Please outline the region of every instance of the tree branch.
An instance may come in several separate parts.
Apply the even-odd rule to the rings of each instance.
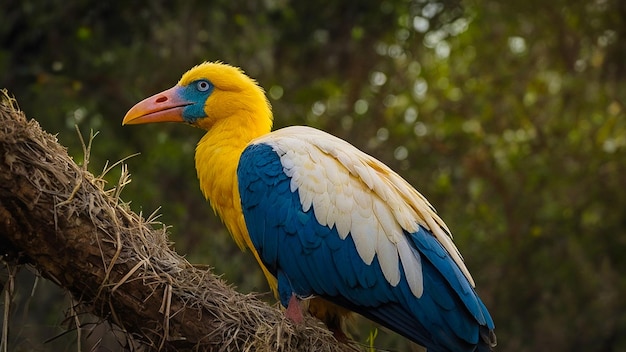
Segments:
[[[119,192],[129,180],[124,168],[117,188],[104,191],[104,181],[75,164],[55,137],[43,131],[35,120],[27,121],[23,113],[17,109],[15,101],[2,91],[0,99],[0,250],[7,262],[33,264],[44,277],[69,290],[76,299],[92,313],[121,327],[130,339],[156,350],[245,350],[286,351],[319,350],[334,351],[357,350],[354,344],[338,343],[327,329],[317,320],[308,316],[304,324],[295,326],[285,320],[280,310],[269,306],[251,294],[245,295],[236,292],[208,270],[195,267],[171,249],[167,239],[166,226],[151,219],[143,219],[118,200]]]

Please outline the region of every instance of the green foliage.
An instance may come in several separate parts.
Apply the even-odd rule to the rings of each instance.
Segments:
[[[83,159],[74,123],[85,133],[90,129],[100,131],[91,156],[93,170],[138,151],[143,154],[128,161],[134,180],[123,197],[148,213],[161,206],[162,220],[171,225],[176,248],[196,262],[209,264],[244,291],[267,291],[264,281],[249,255],[239,253],[199,192],[193,164],[194,147],[202,132],[183,126],[120,127],[124,112],[142,98],[173,85],[185,70],[204,60],[220,60],[242,67],[266,88],[274,107],[276,127],[308,123],[346,139],[396,169],[429,198],[451,228],[478,285],[477,289],[494,316],[501,351],[570,350],[603,351],[626,349],[626,279],[622,274],[626,268],[626,192],[622,191],[626,169],[626,45],[626,3],[615,0],[573,3],[564,0],[515,2],[486,1],[465,3],[463,8],[453,1],[369,0],[357,2],[247,1],[126,2],[48,1],[21,0],[0,3],[0,84],[15,95],[24,111],[61,139],[78,161]],[[394,337],[378,335],[375,345],[404,347]]]
[[[375,344],[376,338],[378,335],[378,329],[374,328],[376,329],[370,331],[366,340],[366,341],[368,345],[368,351],[370,352],[374,352],[376,349]]]

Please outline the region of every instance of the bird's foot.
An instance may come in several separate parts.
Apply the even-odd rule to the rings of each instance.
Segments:
[[[303,323],[304,319],[299,299],[297,298],[295,294],[292,294],[285,312],[285,317],[290,320],[295,324],[299,324]]]

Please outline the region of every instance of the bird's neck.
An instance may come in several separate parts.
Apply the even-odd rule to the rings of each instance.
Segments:
[[[246,239],[245,225],[241,208],[236,171],[241,154],[250,141],[255,138],[270,132],[271,124],[264,126],[252,123],[248,117],[236,118],[214,124],[203,137],[197,145],[195,159],[197,172],[201,189],[204,195],[210,202],[213,208],[225,224],[240,247],[249,247],[250,245]]]

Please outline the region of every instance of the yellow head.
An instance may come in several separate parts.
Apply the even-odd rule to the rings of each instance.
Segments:
[[[206,62],[191,69],[184,74],[176,86],[141,101],[128,111],[122,124],[136,124],[158,122],[184,122],[208,130],[219,124],[225,123],[235,127],[258,130],[261,134],[270,132],[272,122],[272,118],[270,106],[263,91],[254,80],[245,75],[241,69],[222,63],[216,62],[212,63]]]
[[[270,106],[263,91],[254,80],[248,77],[238,68],[217,62],[213,63],[206,62],[191,69],[183,75],[176,86],[145,99],[134,106],[127,112],[122,124],[138,124],[158,122],[184,122],[204,129],[208,131],[196,147],[196,167],[202,192],[225,223],[238,245],[250,248],[259,262],[259,257],[247,233],[238,192],[236,171],[240,155],[250,140],[254,138],[270,132],[272,124],[272,116]],[[270,282],[271,289],[276,290],[276,281],[263,265],[264,272]]]

